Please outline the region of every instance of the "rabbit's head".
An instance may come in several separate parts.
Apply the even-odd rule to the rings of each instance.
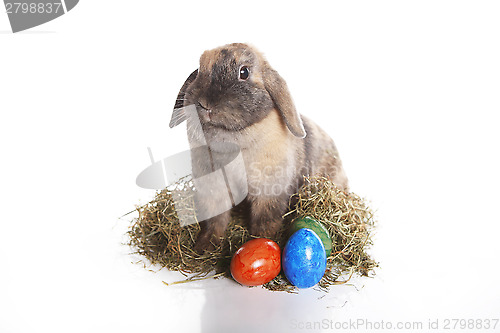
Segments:
[[[183,107],[191,105],[195,106],[204,131],[241,131],[250,126],[263,120],[273,109],[277,109],[290,132],[301,138],[306,135],[302,121],[296,110],[285,81],[281,77],[275,70],[271,68],[267,61],[259,52],[249,45],[237,43],[227,45],[211,50],[205,51],[200,58],[200,67],[189,76],[179,93],[170,124],[172,128],[187,118]]]

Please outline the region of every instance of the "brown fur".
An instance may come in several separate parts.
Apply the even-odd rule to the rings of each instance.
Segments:
[[[347,180],[336,148],[332,139],[313,122],[298,114],[285,82],[258,51],[245,44],[231,44],[204,52],[200,59],[200,66],[198,72],[193,72],[180,91],[178,99],[182,100],[182,105],[196,105],[204,136],[200,138],[194,131],[188,118],[188,131],[191,147],[203,146],[206,140],[209,146],[213,142],[232,142],[240,147],[246,170],[246,179],[234,179],[248,184],[248,195],[246,201],[249,207],[249,231],[254,235],[262,237],[272,237],[282,226],[282,217],[289,207],[290,196],[297,191],[306,175],[323,175],[329,177],[342,188],[347,189]],[[230,212],[228,211],[201,223],[202,228],[195,247],[200,251],[210,248],[219,242],[230,219]],[[214,167],[205,154],[192,153],[193,172],[209,173]],[[196,203],[209,210],[219,204],[221,199],[215,194],[211,197]],[[175,109],[172,117],[171,128],[183,120],[182,109]],[[251,72],[247,80],[239,80],[239,68],[246,65]],[[210,148],[212,156],[216,159],[218,152]],[[237,178],[238,174],[229,176]]]

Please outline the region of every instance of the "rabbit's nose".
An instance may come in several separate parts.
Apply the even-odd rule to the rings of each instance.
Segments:
[[[203,117],[203,119],[207,121],[211,120],[211,118],[212,110],[206,106],[205,107],[206,103],[202,104],[202,102],[198,102],[199,109],[200,111],[201,117]]]
[[[203,101],[199,101],[198,104],[200,107],[201,108],[204,110],[211,112],[211,109],[205,105],[207,105],[207,103]]]

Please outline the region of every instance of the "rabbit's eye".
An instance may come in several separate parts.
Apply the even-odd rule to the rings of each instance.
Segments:
[[[247,66],[242,66],[239,72],[239,78],[242,80],[247,80],[249,76],[249,70]]]

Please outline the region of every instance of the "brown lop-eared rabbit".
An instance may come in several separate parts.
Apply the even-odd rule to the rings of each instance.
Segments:
[[[303,183],[303,176],[320,175],[328,177],[344,190],[348,190],[348,182],[335,146],[333,140],[316,124],[296,111],[285,81],[269,64],[262,54],[248,44],[234,43],[206,51],[201,55],[199,68],[190,75],[180,90],[169,127],[173,127],[187,119],[182,108],[194,104],[205,137],[200,139],[199,128],[195,129],[188,123],[188,136],[191,147],[198,147],[207,142],[229,142],[237,144],[240,148],[246,171],[246,181],[248,188],[246,203],[249,212],[248,225],[249,232],[254,236],[271,238],[279,231],[283,224],[282,216],[289,210],[290,196],[295,193]],[[196,252],[213,249],[220,241],[230,220],[230,210],[201,222],[201,229],[195,246]],[[210,168],[207,158],[192,156],[193,169],[206,170]],[[219,205],[219,198],[215,195],[207,198],[202,204],[206,207]]]

